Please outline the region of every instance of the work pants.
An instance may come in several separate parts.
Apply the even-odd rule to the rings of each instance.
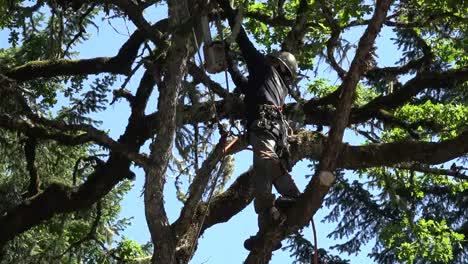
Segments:
[[[253,178],[254,194],[255,198],[254,203],[255,212],[261,216],[274,206],[275,197],[272,193],[272,185],[274,185],[276,189],[282,196],[294,198],[298,196],[300,193],[292,178],[282,166],[279,158],[276,152],[277,145],[279,140],[278,136],[263,128],[253,125],[250,130],[249,135],[250,144],[253,146]],[[261,225],[261,219],[259,219],[259,225]]]

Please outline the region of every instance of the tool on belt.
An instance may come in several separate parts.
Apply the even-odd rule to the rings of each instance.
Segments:
[[[288,137],[288,130],[289,126],[282,113],[282,108],[272,105],[265,104],[259,106],[259,118],[253,121],[251,128],[255,130],[257,128],[264,129],[270,133],[277,138],[277,143],[275,151],[280,159],[281,164],[285,172],[290,172],[292,168],[290,159],[290,155]]]

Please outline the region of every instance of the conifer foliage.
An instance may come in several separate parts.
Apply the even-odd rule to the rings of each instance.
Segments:
[[[242,129],[244,110],[240,89],[248,76],[243,58],[234,40],[236,36],[225,20],[227,12],[237,12],[238,21],[256,47],[265,53],[281,50],[291,51],[298,58],[300,71],[284,111],[296,131],[290,138],[293,164],[306,159],[310,164],[308,183],[296,204],[287,213],[287,220],[282,226],[268,228],[244,263],[266,263],[271,259],[273,246],[279,241],[286,241],[293,263],[311,263],[314,253],[312,244],[304,238],[301,230],[322,205],[332,210],[323,221],[337,227],[328,237],[337,240],[334,256],[326,249],[319,249],[319,263],[350,263],[347,254],[358,254],[364,245],[371,245],[371,258],[377,263],[468,263],[468,205],[468,104],[467,1],[443,0],[380,0],[372,1],[344,0],[238,0],[74,1],[40,0],[32,1],[0,0],[0,28],[2,35],[0,56],[0,263],[189,263],[204,232],[231,219],[249,204],[253,197],[249,171],[233,176],[236,161],[233,155],[248,146],[242,137],[226,154],[223,147]],[[130,221],[119,216],[121,201],[130,188],[135,177],[145,177],[143,195],[151,240],[145,246],[119,236]],[[203,38],[201,16],[208,18],[214,40],[224,40],[229,87],[222,74],[208,74],[198,58]],[[90,41],[114,42],[98,36],[104,24],[111,25],[116,34],[127,36],[115,53],[90,58],[79,55]],[[126,108],[122,131],[108,131],[101,114]],[[165,201],[177,199],[183,203],[178,220],[169,223]],[[336,179],[330,187],[319,178],[322,170],[335,172]],[[167,184],[176,184],[176,197],[164,197]],[[345,132],[361,140],[350,144],[342,141]],[[390,52],[395,56],[390,64],[379,57]],[[144,172],[135,176],[136,166]]]

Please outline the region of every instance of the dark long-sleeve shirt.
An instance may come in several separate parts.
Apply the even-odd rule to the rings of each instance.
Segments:
[[[285,99],[288,94],[288,87],[284,82],[277,70],[266,62],[266,57],[258,51],[248,37],[242,26],[240,26],[240,29],[236,39],[247,64],[249,75],[247,86],[241,91],[246,95],[245,100],[247,107],[247,123],[250,127],[251,122],[258,118],[259,106],[263,104],[271,104],[281,108],[284,104]],[[231,28],[233,28],[235,23],[235,12],[227,5],[223,7],[227,14]]]

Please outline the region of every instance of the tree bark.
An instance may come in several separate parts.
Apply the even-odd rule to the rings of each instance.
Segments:
[[[176,115],[178,94],[182,84],[183,78],[187,72],[187,61],[189,54],[189,34],[180,31],[172,33],[171,45],[168,50],[167,56],[164,61],[165,66],[161,73],[165,81],[158,83],[159,92],[158,111],[161,115],[163,122],[159,123],[156,129],[156,137],[150,146],[151,153],[150,155],[151,165],[145,168],[145,186],[144,197],[146,218],[154,247],[152,263],[165,263],[169,264],[176,263],[175,256],[177,239],[169,222],[164,205],[164,195],[165,175],[172,152],[173,141],[175,136],[176,122]],[[175,30],[182,22],[184,18],[189,16],[186,1],[180,1],[168,0],[169,16],[169,25],[171,29]]]

